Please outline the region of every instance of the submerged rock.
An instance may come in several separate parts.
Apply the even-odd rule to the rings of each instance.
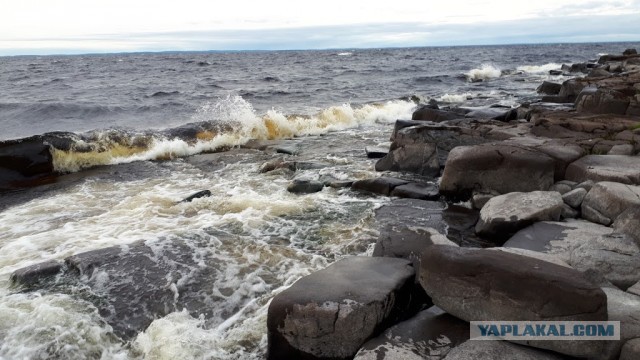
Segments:
[[[287,190],[289,192],[299,194],[308,194],[317,192],[321,191],[324,187],[324,183],[319,181],[300,179],[295,179],[288,185]]]
[[[389,326],[410,316],[415,310],[416,304],[411,303],[415,273],[408,260],[390,258],[368,257],[351,257],[339,261],[325,269],[302,278],[289,288],[274,297],[269,307],[267,320],[268,334],[268,359],[351,359],[367,340]]]
[[[408,181],[395,178],[385,177],[379,177],[377,178],[367,179],[356,181],[351,185],[352,190],[364,191],[384,195],[389,196],[394,189],[399,186],[409,183]]]
[[[210,190],[203,190],[193,194],[182,200],[179,202],[190,202],[197,198],[210,197],[212,194]]]
[[[407,184],[398,186],[394,188],[390,195],[402,198],[409,198],[425,200],[438,200],[439,196],[439,191],[437,186],[432,184],[414,183],[409,183]]]
[[[23,268],[17,270],[12,273],[10,279],[13,284],[26,287],[30,287],[47,280],[47,279],[60,273],[63,269],[63,264],[54,260],[50,260],[45,262],[36,264]]]

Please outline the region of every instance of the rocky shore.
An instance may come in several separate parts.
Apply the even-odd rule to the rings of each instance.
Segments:
[[[379,157],[374,167],[385,175],[352,183],[353,190],[395,197],[390,204],[378,210],[376,216],[380,232],[372,257],[349,257],[303,279],[274,298],[269,309],[269,359],[548,359],[577,358],[630,360],[640,358],[640,132],[640,56],[632,49],[619,56],[606,55],[596,62],[562,67],[566,73],[584,72],[585,76],[572,78],[561,84],[545,82],[538,89],[543,101],[509,109],[497,107],[485,109],[441,108],[435,102],[416,109],[412,119],[397,120],[388,152],[367,149],[369,157]],[[620,341],[530,341],[515,343],[504,341],[469,341],[469,322],[478,320],[621,321]],[[403,180],[407,173],[440,180],[434,183]]]
[[[411,119],[398,119],[392,131],[390,149],[366,149],[381,177],[352,181],[324,178],[293,181],[287,189],[300,195],[320,191],[325,187],[346,188],[374,196],[391,196],[391,202],[375,211],[379,234],[372,256],[350,256],[300,280],[274,297],[268,310],[268,359],[575,359],[640,359],[640,55],[629,49],[622,55],[605,55],[595,62],[565,66],[559,74],[585,73],[559,84],[544,82],[538,89],[542,100],[515,108],[491,107],[483,109],[443,108],[434,102],[417,108]],[[187,255],[196,245],[175,240],[158,249],[141,242],[73,255],[63,262],[51,261],[15,271],[11,281],[27,290],[47,286],[49,279],[56,277],[55,286],[65,286],[65,279],[85,278],[90,289],[100,287],[102,278],[119,279],[124,268],[129,276],[107,290],[98,305],[100,313],[121,339],[129,340],[158,317],[185,308],[191,313],[204,314],[213,311],[202,300],[209,295],[206,284],[215,281],[215,269],[225,266],[206,251],[197,259]],[[478,320],[621,321],[620,341],[470,341],[469,322]],[[314,169],[317,163],[280,159],[265,162],[260,172]],[[50,172],[49,160],[38,146],[32,174],[16,174],[15,179]],[[295,159],[296,149],[256,142],[245,145],[246,149],[271,149]],[[167,281],[198,268],[198,280],[167,288]],[[210,195],[206,190],[182,200],[187,201]],[[98,268],[104,277],[92,276]]]

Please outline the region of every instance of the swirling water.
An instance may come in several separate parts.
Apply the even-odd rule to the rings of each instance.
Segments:
[[[358,194],[346,189],[326,188],[318,193],[301,196],[288,193],[285,185],[293,178],[357,179],[375,176],[373,162],[364,155],[364,146],[386,145],[394,120],[410,117],[417,101],[435,100],[461,106],[515,105],[536,99],[535,89],[542,80],[564,80],[547,73],[567,63],[594,59],[598,53],[616,53],[639,44],[514,45],[510,46],[262,52],[126,54],[0,58],[0,141],[57,131],[76,133],[72,148],[53,151],[55,169],[66,173],[56,183],[0,195],[0,359],[155,359],[196,358],[229,359],[263,358],[266,348],[266,311],[270,298],[296,280],[344,256],[368,253],[376,237],[373,211],[389,199]],[[211,310],[205,317],[179,310],[157,319],[130,340],[122,341],[104,320],[80,283],[61,290],[22,291],[10,284],[9,275],[17,269],[46,260],[61,260],[76,253],[143,240],[152,248],[177,239],[190,245],[195,264],[205,252],[215,263],[208,301]],[[315,165],[294,173],[284,170],[260,174],[259,167],[279,154],[237,147],[251,139],[276,140],[299,150],[299,155],[286,157]],[[210,189],[213,196],[181,204],[179,200],[201,189]],[[184,127],[197,129],[192,137],[176,136]],[[189,272],[169,282],[176,284],[192,276]],[[116,281],[107,277],[86,281]],[[230,150],[210,154],[221,147]]]

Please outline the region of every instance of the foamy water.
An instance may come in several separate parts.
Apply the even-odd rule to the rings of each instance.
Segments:
[[[465,74],[469,81],[474,81],[481,80],[483,81],[491,79],[498,78],[502,75],[502,70],[492,64],[482,64],[481,68],[476,68],[472,69]]]

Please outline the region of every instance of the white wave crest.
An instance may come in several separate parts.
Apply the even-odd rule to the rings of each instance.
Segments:
[[[531,74],[547,74],[551,70],[558,70],[560,69],[562,65],[557,63],[546,63],[548,64],[540,65],[526,65],[517,67],[517,70],[523,72]]]
[[[197,141],[188,141],[178,138],[157,137],[147,148],[134,148],[115,146],[106,151],[84,153],[71,151],[53,150],[54,166],[58,172],[76,172],[82,169],[100,165],[106,165],[146,160],[168,159],[189,156],[219,149],[241,145],[252,139],[267,140],[292,138],[297,136],[316,135],[379,123],[391,123],[400,118],[409,118],[415,107],[414,102],[399,100],[378,104],[369,104],[357,107],[346,104],[327,108],[312,116],[288,115],[276,110],[271,110],[261,116],[256,113],[252,105],[240,96],[230,95],[215,102],[203,105],[194,115],[193,120],[199,122],[212,122],[228,124],[230,129],[221,132],[205,131],[197,135]]]
[[[351,52],[341,52],[336,55],[341,56],[350,56],[354,54]]]
[[[473,97],[471,93],[465,92],[467,93],[459,94],[449,94],[447,93],[436,99],[436,100],[440,102],[455,103],[461,103],[467,100],[469,100]]]
[[[499,68],[491,64],[482,64],[481,68],[476,68],[469,71],[465,75],[469,81],[488,80],[488,79],[497,78],[501,76],[502,72]]]

